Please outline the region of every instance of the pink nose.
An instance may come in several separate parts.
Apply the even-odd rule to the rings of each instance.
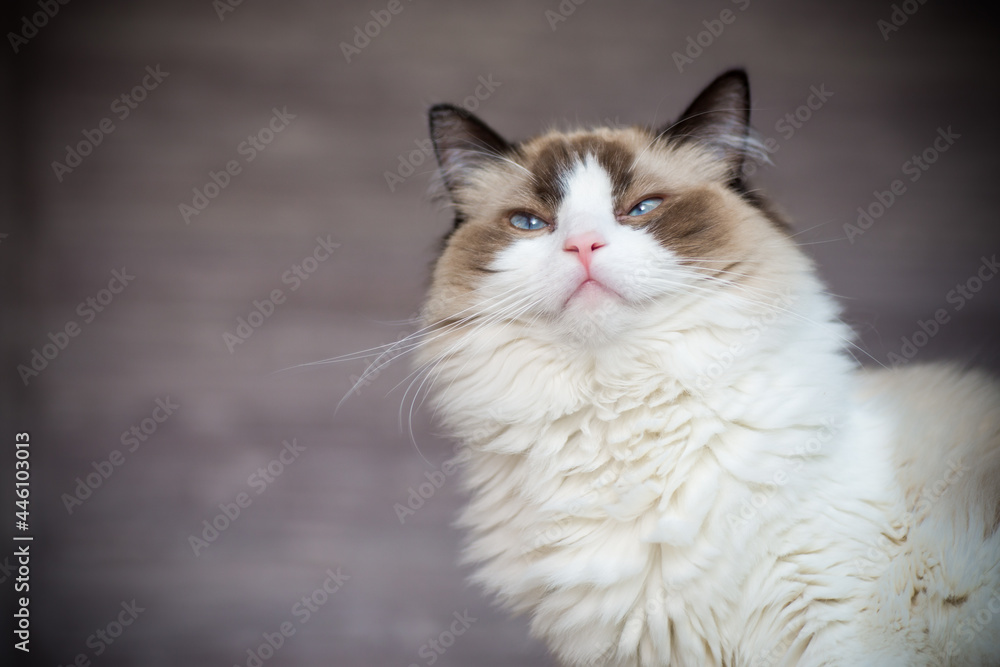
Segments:
[[[564,246],[564,251],[578,253],[578,258],[585,268],[589,271],[589,267],[591,262],[593,253],[598,249],[606,245],[602,236],[596,232],[587,232],[572,236],[567,239]]]

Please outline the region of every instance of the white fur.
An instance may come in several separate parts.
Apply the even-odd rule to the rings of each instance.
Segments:
[[[519,240],[500,253],[481,289],[485,316],[480,324],[427,340],[420,353],[423,361],[436,361],[434,401],[441,422],[470,449],[464,482],[473,496],[460,521],[472,534],[465,559],[477,565],[475,579],[513,610],[531,613],[532,628],[566,665],[1000,665],[1000,537],[983,538],[982,524],[957,521],[961,484],[971,473],[943,465],[927,473],[949,481],[923,515],[912,515],[894,463],[907,420],[948,420],[947,394],[938,415],[911,414],[881,398],[901,383],[936,383],[950,371],[930,368],[903,377],[859,371],[843,351],[850,336],[806,259],[777,232],[766,253],[769,278],[728,290],[704,281],[647,233],[615,222],[609,177],[590,159],[571,173],[553,233]],[[580,263],[561,248],[568,234],[598,230],[609,242],[594,254],[593,274],[619,293],[562,305],[579,281]],[[987,436],[962,423],[951,425],[953,456]],[[517,314],[488,306],[513,290],[522,297]],[[969,591],[968,602],[949,606],[934,601],[956,590]]]

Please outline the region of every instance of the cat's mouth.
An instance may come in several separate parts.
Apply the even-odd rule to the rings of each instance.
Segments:
[[[581,282],[569,296],[563,305],[566,307],[573,303],[584,305],[594,304],[608,297],[614,297],[621,299],[621,295],[603,283],[591,277],[581,281]]]

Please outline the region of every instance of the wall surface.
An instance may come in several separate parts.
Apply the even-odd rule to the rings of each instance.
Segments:
[[[300,366],[393,342],[409,332],[448,213],[427,198],[433,163],[426,149],[426,108],[439,100],[465,104],[510,138],[523,138],[553,125],[665,123],[717,74],[734,65],[748,68],[753,88],[753,123],[778,149],[755,179],[783,207],[859,335],[856,356],[868,366],[887,362],[917,336],[916,360],[955,359],[1000,371],[1000,279],[977,283],[974,276],[1000,249],[995,191],[998,126],[996,11],[942,2],[838,2],[559,2],[342,2],[203,0],[180,2],[69,2],[48,18],[37,2],[7,3],[0,228],[2,374],[3,508],[13,508],[13,433],[31,435],[32,655],[41,664],[146,665],[312,665],[554,665],[523,619],[510,619],[464,581],[469,572],[456,564],[461,536],[450,524],[462,500],[455,477],[435,474],[452,451],[423,410],[410,411],[409,368],[403,356],[334,410],[366,365],[366,359]],[[458,613],[462,632],[441,655],[427,644],[451,628]],[[418,491],[429,497],[401,523],[396,506]],[[5,560],[0,585],[5,605],[14,605],[13,577]],[[941,308],[948,319],[930,337],[918,333]],[[859,234],[859,208],[873,216]],[[265,634],[281,646],[269,657]],[[951,293],[967,283],[970,299]],[[17,531],[4,519],[3,540]]]

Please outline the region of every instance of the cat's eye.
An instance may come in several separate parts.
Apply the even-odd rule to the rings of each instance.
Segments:
[[[538,217],[529,213],[520,212],[510,215],[509,219],[511,224],[516,228],[528,231],[533,231],[547,227],[549,223]]]
[[[660,197],[650,197],[639,202],[628,212],[628,216],[641,216],[657,208],[664,200]]]

